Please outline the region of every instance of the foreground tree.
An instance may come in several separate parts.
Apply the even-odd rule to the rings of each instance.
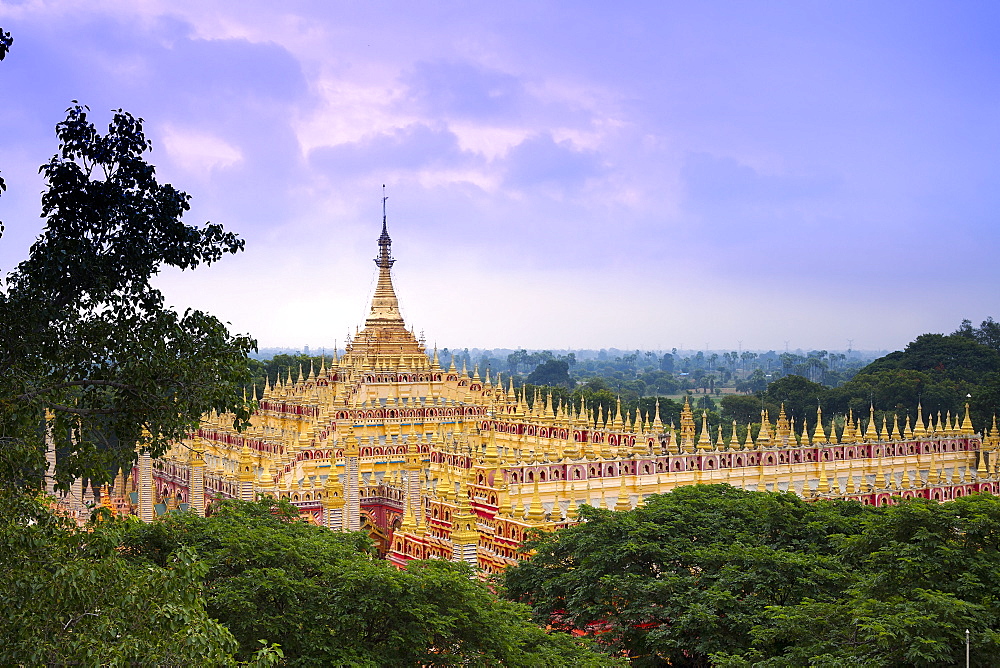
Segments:
[[[959,665],[964,661],[966,628],[971,630],[972,666],[996,666],[1000,660],[1000,551],[1000,500],[990,495],[972,495],[942,504],[915,499],[878,510],[868,509],[858,518],[861,531],[843,540],[838,549],[838,559],[851,575],[847,586],[834,597],[813,596],[767,609],[752,633],[753,641],[747,651],[714,657],[719,665],[732,667],[821,665],[828,666],[925,666]]]
[[[81,528],[52,514],[45,504],[25,494],[0,494],[0,567],[6,576],[0,579],[0,665],[72,665],[217,666],[235,665],[236,640],[226,628],[208,614],[203,593],[203,578],[207,569],[190,547],[173,551],[161,565],[128,557],[121,541],[134,527],[133,520],[103,521]],[[279,650],[258,647],[251,657],[251,665],[271,665],[280,658]]]
[[[240,655],[249,658],[259,647],[259,638],[280,644],[289,665],[428,666],[466,665],[483,666],[606,666],[615,662],[586,648],[567,634],[547,633],[531,621],[527,607],[495,597],[465,566],[436,560],[413,563],[402,572],[376,557],[369,539],[365,535],[336,533],[301,522],[292,506],[266,499],[256,503],[225,501],[210,518],[178,513],[150,525],[133,526],[125,543],[129,554],[163,567],[185,550],[192,550],[206,561],[207,608],[213,617],[226,625],[240,642]]]
[[[720,485],[681,487],[668,494],[650,497],[643,506],[625,513],[582,507],[583,524],[540,536],[527,545],[533,557],[506,572],[504,578],[510,597],[531,605],[538,621],[591,634],[611,653],[626,652],[636,666],[709,666],[923,666],[954,665],[964,654],[964,629],[973,630],[973,665],[988,666],[1000,663],[1000,499],[984,494],[941,504],[912,499],[890,507],[874,508],[851,502],[806,502],[791,494],[750,492]]]
[[[627,652],[635,665],[707,666],[711,653],[750,646],[752,627],[768,606],[837,590],[842,575],[830,555],[832,535],[848,531],[854,507],[842,504],[806,504],[791,494],[758,494],[723,485],[680,487],[669,494],[650,497],[644,506],[623,514],[584,506],[581,511],[582,524],[554,533],[540,535],[526,546],[536,552],[531,559],[507,571],[504,582],[514,599],[531,604],[538,618],[566,628],[588,631],[612,652]]]
[[[243,242],[217,225],[190,226],[180,220],[189,207],[189,195],[156,181],[154,169],[143,157],[152,148],[143,131],[142,120],[119,110],[102,136],[89,120],[87,108],[74,103],[56,129],[60,151],[40,169],[49,185],[41,200],[46,226],[25,261],[8,274],[0,289],[0,478],[7,487],[34,487],[42,479],[45,421],[61,450],[56,476],[62,485],[81,475],[101,483],[134,460],[136,443],[142,443],[156,455],[196,426],[201,415],[210,409],[235,413],[238,426],[250,416],[241,391],[248,378],[246,355],[256,344],[248,337],[231,335],[218,319],[199,311],[178,312],[164,306],[163,297],[149,282],[162,266],[192,269],[243,249]]]

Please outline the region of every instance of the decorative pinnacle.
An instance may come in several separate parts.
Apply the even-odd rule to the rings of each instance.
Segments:
[[[383,196],[383,225],[381,234],[378,239],[379,255],[374,261],[379,268],[379,274],[375,292],[371,305],[371,311],[369,317],[366,321],[366,327],[379,323],[385,324],[390,321],[401,326],[403,325],[402,318],[399,310],[398,301],[393,288],[391,278],[391,268],[395,262],[390,253],[391,241],[387,229],[387,219],[385,213],[385,202],[387,197]]]
[[[386,202],[388,197],[384,195],[385,191],[385,186],[383,183],[383,196],[382,200],[383,206],[383,225],[380,237],[378,239],[378,244],[380,248],[379,257],[374,259],[377,266],[381,269],[387,269],[391,268],[395,261],[390,255],[391,239],[387,231]]]

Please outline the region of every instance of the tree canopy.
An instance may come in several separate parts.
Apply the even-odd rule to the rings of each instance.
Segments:
[[[0,495],[0,566],[8,576],[0,580],[0,663],[7,665],[234,665],[242,661],[252,665],[450,666],[607,666],[618,664],[567,633],[547,632],[532,621],[527,607],[498,597],[464,565],[437,560],[413,562],[405,571],[377,558],[365,534],[334,532],[303,522],[292,506],[269,499],[254,503],[227,500],[209,517],[174,512],[150,524],[100,514],[86,527],[62,520],[30,495]]]
[[[503,579],[511,598],[531,605],[539,621],[592,634],[610,653],[627,652],[634,665],[708,666],[895,665],[930,666],[955,664],[964,654],[964,628],[972,629],[973,665],[990,666],[1000,661],[1000,616],[1000,499],[979,494],[942,504],[915,499],[879,508],[843,501],[804,502],[793,494],[744,491],[727,485],[695,486],[648,498],[643,506],[626,512],[581,507],[581,524],[556,532],[539,534],[525,546],[533,556],[507,571]]]
[[[189,207],[189,195],[155,179],[155,168],[144,159],[151,146],[144,133],[142,120],[118,109],[104,134],[97,132],[86,107],[75,103],[56,127],[58,153],[40,169],[48,185],[41,202],[46,225],[24,261],[8,273],[0,288],[0,439],[3,445],[0,474],[7,484],[33,486],[41,477],[45,417],[61,452],[56,477],[64,485],[79,475],[103,482],[133,460],[137,442],[147,445],[155,456],[196,426],[202,414],[210,410],[233,412],[240,425],[250,416],[241,392],[248,378],[246,355],[256,344],[247,336],[233,336],[217,318],[197,310],[176,311],[164,305],[163,295],[149,283],[163,265],[189,270],[243,249],[243,241],[218,225],[190,226],[180,220]]]
[[[903,350],[892,353],[873,362],[859,371],[853,378],[842,386],[827,391],[822,399],[824,407],[836,412],[867,411],[870,402],[877,410],[897,412],[901,415],[913,412],[917,403],[921,403],[926,413],[951,411],[953,415],[961,411],[967,401],[971,404],[974,424],[979,431],[989,425],[993,415],[1000,411],[1000,352],[969,337],[958,334],[925,334],[918,337]]]
[[[535,385],[560,386],[566,387],[572,389],[576,382],[569,376],[569,363],[564,359],[552,359],[540,363],[536,367],[528,376],[526,382]]]
[[[135,519],[100,521],[83,528],[52,513],[44,502],[25,494],[4,494],[0,496],[0,567],[6,575],[0,579],[0,664],[61,666],[76,665],[234,665],[238,643],[225,626],[210,616],[205,604],[203,579],[208,569],[191,547],[175,549],[158,564],[129,555],[123,539],[140,524]],[[269,665],[279,654],[258,645],[250,660],[256,665]]]
[[[557,665],[606,665],[604,658],[565,634],[545,632],[531,621],[527,608],[497,597],[464,565],[437,560],[413,562],[403,571],[376,557],[373,547],[365,534],[332,532],[300,521],[292,505],[267,499],[254,503],[226,501],[208,519],[180,512],[148,525],[130,525],[122,544],[130,558],[146,560],[162,568],[187,550],[203,559],[207,611],[233,634],[239,643],[238,657],[249,659],[260,647],[260,639],[279,644],[289,665],[429,666],[464,665],[544,666]]]

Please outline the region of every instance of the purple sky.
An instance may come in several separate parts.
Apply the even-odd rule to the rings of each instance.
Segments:
[[[0,242],[0,271],[20,260],[40,228],[38,167],[56,151],[53,128],[73,98],[87,104],[102,127],[119,106],[146,119],[159,177],[193,195],[189,223],[218,222],[246,238],[248,251],[192,273],[166,272],[158,282],[173,305],[202,307],[257,337],[261,345],[330,346],[363,320],[374,284],[381,188],[386,183],[397,287],[407,319],[441,346],[559,348],[778,348],[826,348],[895,349],[924,331],[954,331],[962,318],[1000,317],[1000,4],[993,2],[615,2],[136,2],[0,2],[0,26],[14,34],[14,49],[0,65],[0,169],[9,186],[0,207],[8,231]]]

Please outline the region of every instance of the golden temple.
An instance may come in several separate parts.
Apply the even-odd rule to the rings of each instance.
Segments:
[[[404,322],[392,282],[391,242],[384,217],[377,259],[378,281],[365,325],[331,362],[265,386],[249,430],[234,432],[232,415],[206,415],[199,430],[155,461],[142,453],[133,475],[137,514],[151,521],[161,499],[203,514],[212,499],[269,496],[288,500],[313,522],[337,530],[367,530],[389,560],[401,565],[416,557],[463,560],[490,574],[525,556],[517,549],[531,529],[554,529],[575,522],[581,503],[620,511],[634,507],[650,495],[693,483],[726,483],[747,489],[792,491],[806,498],[851,498],[867,504],[889,504],[896,495],[945,500],[982,490],[997,493],[1000,434],[995,425],[984,437],[976,434],[968,416],[925,421],[919,406],[915,423],[879,425],[872,411],[866,420],[849,415],[840,439],[819,412],[813,425],[797,427],[782,410],[774,424],[762,413],[760,433],[741,442],[734,427],[729,442],[711,434],[703,413],[699,421],[686,400],[679,430],[663,423],[658,412],[626,414],[619,404],[612,415],[585,405],[555,404],[550,396],[527,395],[502,379],[450,364],[446,368]]]

